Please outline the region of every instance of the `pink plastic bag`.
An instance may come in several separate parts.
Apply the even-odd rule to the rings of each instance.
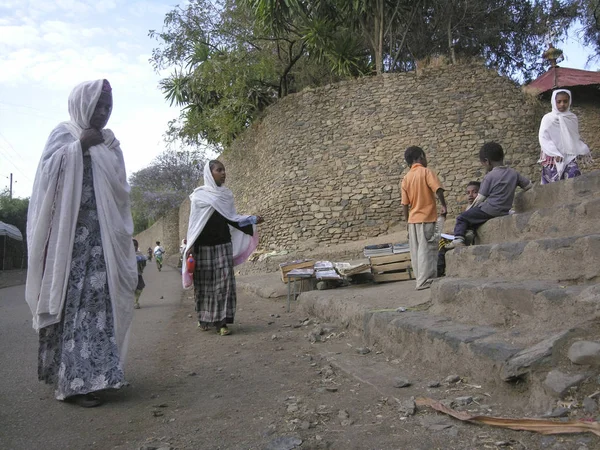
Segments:
[[[187,290],[193,288],[193,273],[190,273],[186,270],[182,270],[182,280],[183,288]],[[184,269],[185,269],[185,265],[184,264]]]

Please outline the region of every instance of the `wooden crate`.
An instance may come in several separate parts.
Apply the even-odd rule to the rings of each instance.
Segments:
[[[370,257],[371,269],[375,283],[376,282],[403,281],[413,279],[410,253],[393,254],[374,257]]]
[[[285,263],[279,264],[281,276],[283,283],[287,284],[290,280],[286,277],[288,272],[294,269],[313,268],[315,263],[315,260],[296,260],[298,261],[293,261]]]

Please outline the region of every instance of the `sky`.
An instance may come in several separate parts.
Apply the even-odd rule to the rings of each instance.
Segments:
[[[158,87],[161,76],[155,72],[148,61],[157,42],[147,36],[150,29],[160,30],[166,13],[173,9],[178,1],[144,0],[137,1],[117,0],[0,0],[0,191],[9,185],[9,173],[14,173],[13,197],[30,197],[38,161],[49,133],[61,121],[68,120],[67,99],[73,87],[82,81],[103,78],[108,79],[112,84],[114,107],[108,126],[121,142],[128,174],[138,171],[149,164],[165,147],[163,137],[168,122],[178,116],[178,110],[169,106]],[[576,33],[572,33],[569,42],[554,44],[565,51],[565,60],[560,66],[592,70],[600,69],[598,62],[586,67],[589,52],[578,41]]]

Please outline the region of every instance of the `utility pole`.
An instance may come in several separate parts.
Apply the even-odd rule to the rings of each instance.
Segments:
[[[12,200],[13,184],[13,173],[10,173],[9,193],[9,199]]]

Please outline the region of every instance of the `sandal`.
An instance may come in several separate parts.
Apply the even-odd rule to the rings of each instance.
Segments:
[[[200,328],[201,331],[208,331],[210,329],[209,326],[205,325],[202,325],[199,321],[197,327]]]
[[[103,402],[99,397],[91,393],[80,395],[75,395],[66,399],[66,400],[71,402],[79,406],[86,408],[90,408],[100,406]]]
[[[224,326],[223,328],[222,326],[218,332],[221,336],[225,336],[230,334],[231,332],[228,328]]]

